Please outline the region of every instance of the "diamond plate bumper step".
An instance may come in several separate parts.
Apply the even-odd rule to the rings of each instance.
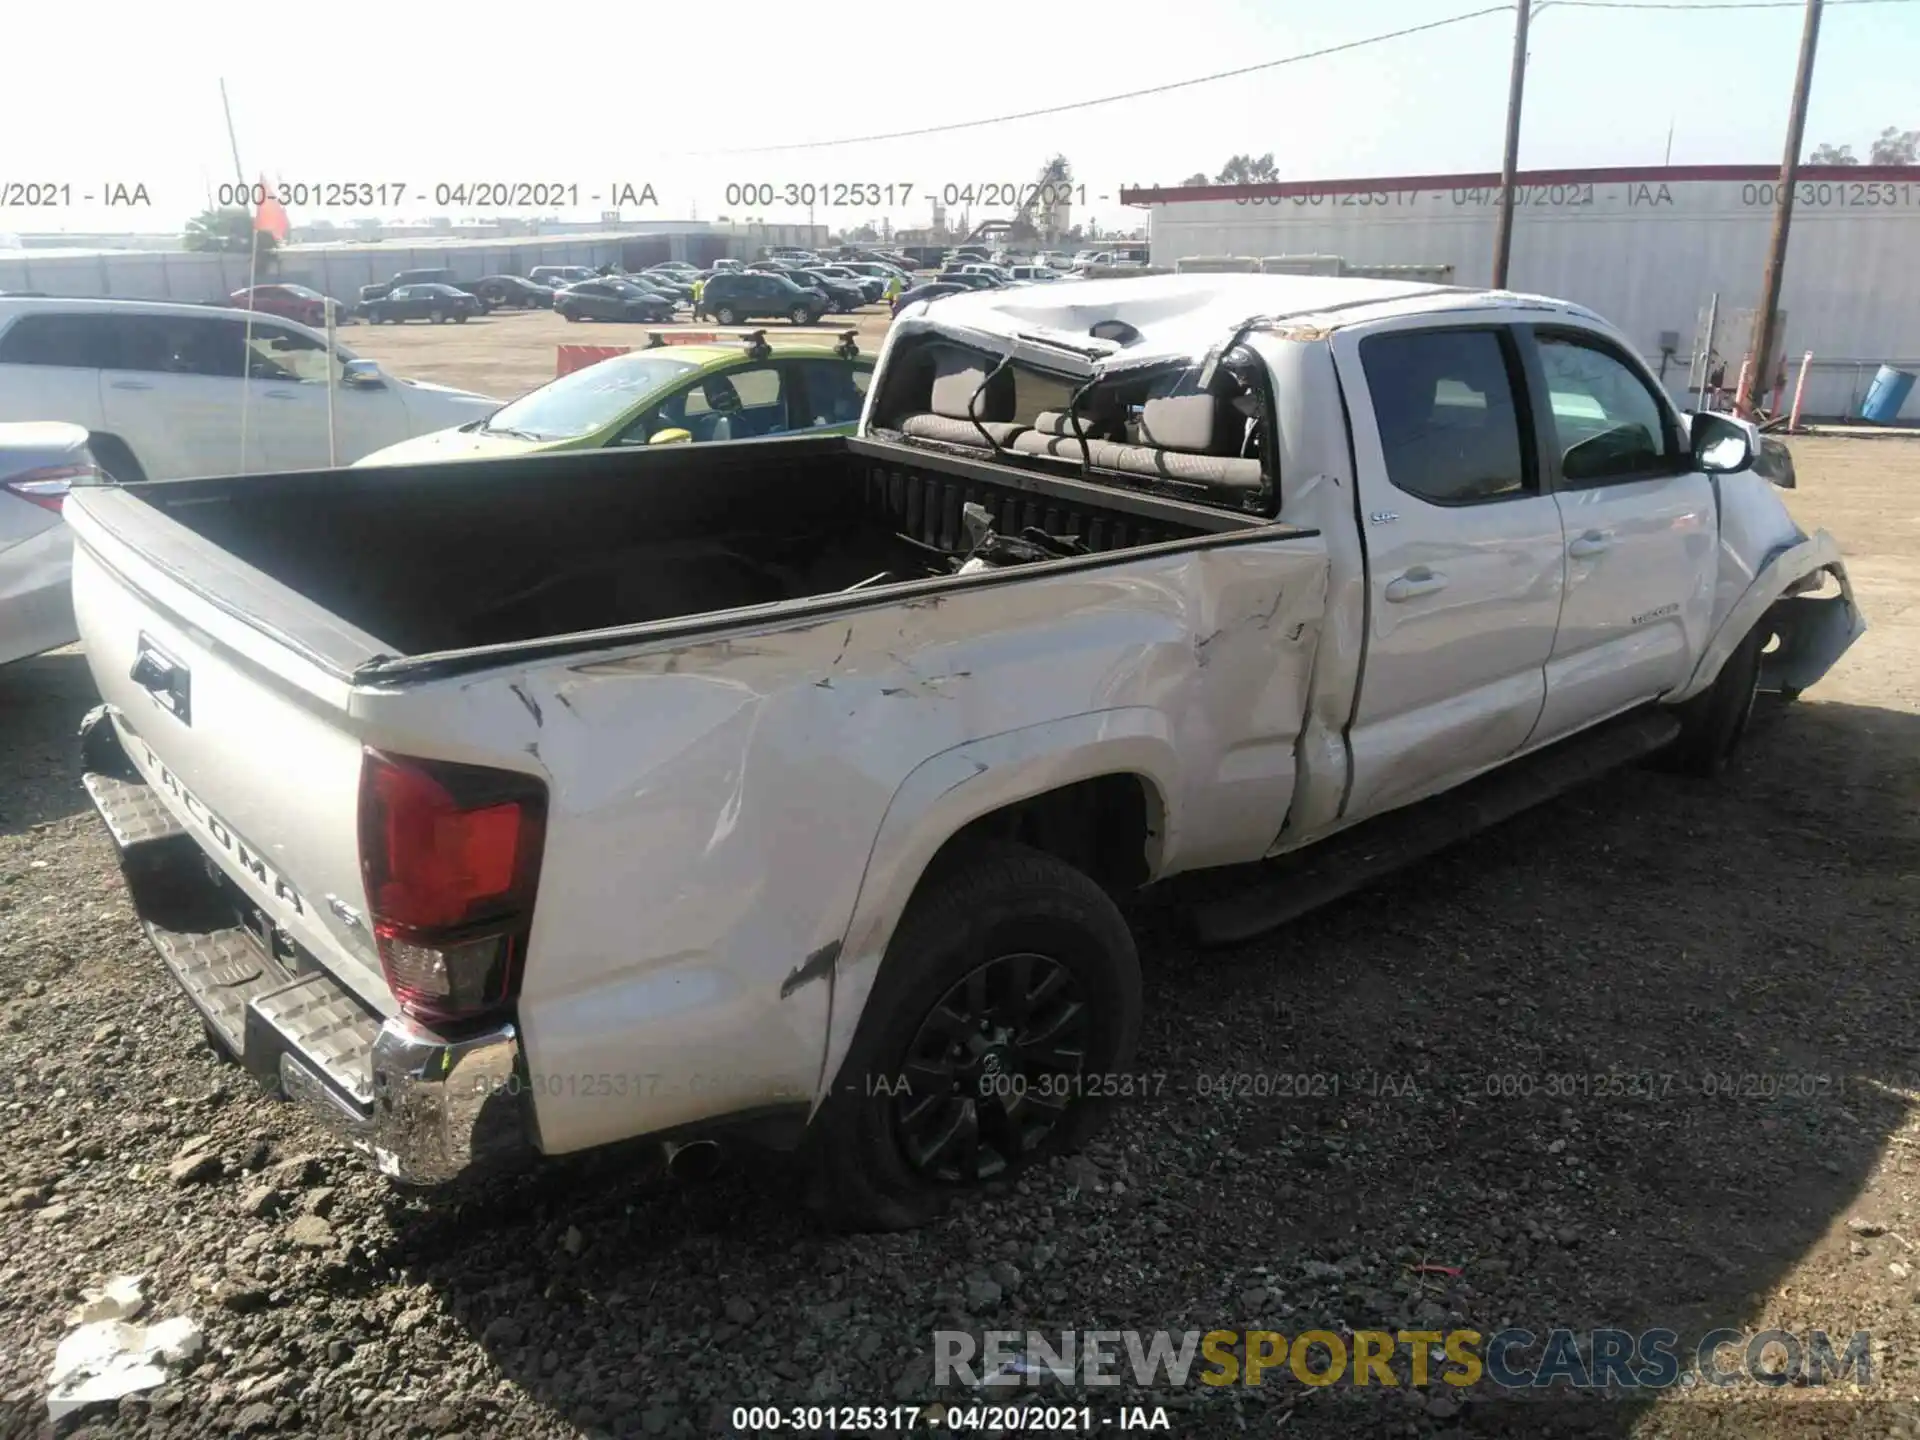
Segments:
[[[124,851],[137,846],[184,836],[187,832],[182,824],[163,804],[144,781],[123,779],[104,773],[88,773],[83,776],[83,784],[119,848]]]
[[[382,1021],[333,978],[304,960],[295,943],[255,912],[258,931],[242,921],[245,899],[214,871],[190,835],[141,777],[89,770],[82,781],[121,853],[122,866],[136,913],[153,946],[223,1047],[269,1088],[280,1088],[282,1055],[293,1054],[343,1108],[364,1117],[374,1105],[373,1049]],[[113,748],[96,736],[95,750]]]

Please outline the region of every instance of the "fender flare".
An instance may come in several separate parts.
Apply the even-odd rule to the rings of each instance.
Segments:
[[[1775,606],[1784,602],[1796,607],[1790,634],[1783,634],[1781,650],[1763,659],[1763,686],[1802,689],[1818,680],[1867,628],[1853,596],[1838,543],[1828,531],[1824,530],[1778,552],[1763,565],[1748,588],[1728,612],[1702,652],[1688,681],[1665,698],[1668,703],[1680,703],[1711,687],[1729,657]],[[1823,572],[1832,573],[1841,589],[1838,596],[1808,598],[1797,595]]]
[[[1135,774],[1146,784],[1149,796],[1149,873],[1155,873],[1180,820],[1171,780],[1181,772],[1168,717],[1150,707],[1124,707],[1064,717],[973,740],[931,756],[908,773],[894,793],[876,833],[834,965],[827,1042],[813,1110],[822,1105],[849,1050],[889,944],[908,903],[939,849],[972,820],[1021,800],[1077,782],[1115,774]]]

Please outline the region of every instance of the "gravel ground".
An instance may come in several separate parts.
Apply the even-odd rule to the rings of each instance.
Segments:
[[[0,671],[0,1433],[33,1433],[45,1424],[44,1377],[82,1287],[122,1272],[147,1275],[151,1317],[195,1316],[207,1349],[175,1382],[84,1423],[90,1434],[524,1436],[724,1434],[732,1406],[753,1401],[927,1402],[934,1329],[1446,1327],[1813,1328],[1875,1335],[1872,1385],[1838,1392],[1744,1390],[1736,1400],[1530,1404],[1483,1395],[1326,1392],[1272,1376],[1264,1387],[1094,1396],[1100,1417],[1123,1401],[1165,1404],[1176,1435],[1807,1435],[1920,1433],[1914,1103],[1920,1054],[1911,976],[1920,849],[1920,609],[1910,600],[1920,443],[1801,441],[1798,511],[1842,534],[1875,629],[1825,687],[1764,715],[1732,775],[1709,785],[1634,770],[1538,810],[1259,944],[1205,955],[1149,935],[1143,1071],[1165,1076],[1155,1095],[1124,1107],[1099,1145],[912,1235],[830,1237],[801,1215],[779,1164],[737,1170],[699,1187],[667,1183],[644,1152],[593,1157],[431,1198],[399,1195],[201,1046],[200,1027],[136,929],[106,839],[79,792],[72,730],[93,696],[81,656],[62,652]],[[1640,1097],[1550,1076],[1653,1076]],[[1251,1081],[1223,1096],[1211,1076],[1319,1076],[1306,1087]]]

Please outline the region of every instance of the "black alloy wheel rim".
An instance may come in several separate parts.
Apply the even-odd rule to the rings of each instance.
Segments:
[[[1079,1099],[1091,1015],[1073,971],[1054,958],[1022,951],[982,963],[951,987],[924,1017],[906,1052],[891,1107],[892,1128],[902,1156],[913,1172],[942,1183],[969,1184],[993,1178],[1035,1151]]]

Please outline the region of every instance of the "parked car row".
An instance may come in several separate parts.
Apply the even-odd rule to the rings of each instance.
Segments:
[[[263,284],[234,292],[225,303],[320,328],[357,319],[375,323],[400,323],[410,319],[457,322],[501,308],[555,308],[572,319],[660,319],[655,305],[611,305],[609,299],[636,300],[628,290],[586,290],[569,306],[556,306],[557,297],[584,284],[626,286],[668,297],[676,306],[692,307],[694,284],[710,285],[719,276],[752,273],[782,275],[802,289],[818,292],[825,304],[818,313],[846,313],[893,298],[928,282],[922,268],[910,255],[844,246],[832,257],[794,248],[775,248],[753,262],[723,257],[704,269],[683,261],[664,261],[630,273],[610,266],[535,265],[525,277],[505,274],[460,280],[446,267],[402,270],[390,280],[362,286],[356,301],[343,301],[299,284]],[[1053,251],[1027,257],[965,244],[940,251],[938,282],[979,289],[1073,278],[1090,267],[1121,267],[1145,262],[1139,249],[1084,250],[1071,257]],[[789,319],[795,308],[791,302],[777,313]],[[450,291],[470,298],[455,300]]]

